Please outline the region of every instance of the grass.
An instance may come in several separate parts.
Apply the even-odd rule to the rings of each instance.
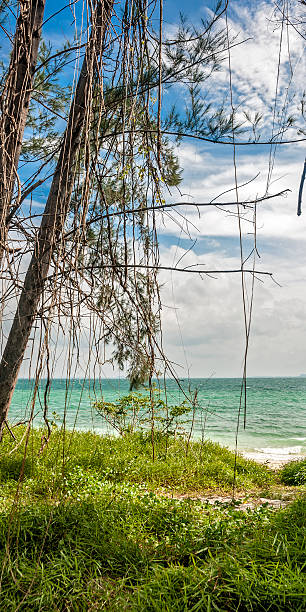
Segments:
[[[285,465],[280,472],[280,478],[283,483],[287,485],[306,485],[306,459],[300,459],[302,460],[292,461]]]
[[[157,459],[152,463],[149,439],[135,434],[122,439],[108,439],[85,433],[67,434],[64,441],[59,431],[52,435],[50,444],[42,455],[38,455],[41,432],[32,431],[27,449],[22,486],[17,490],[24,449],[22,445],[9,457],[8,452],[12,444],[6,435],[1,451],[2,509],[0,513],[0,533],[1,581],[0,608],[9,612],[18,610],[57,611],[109,610],[154,611],[215,610],[220,611],[305,611],[305,591],[303,573],[305,566],[305,498],[297,499],[285,509],[276,512],[265,506],[246,511],[240,510],[239,502],[212,506],[199,500],[164,498],[153,490],[164,487],[200,493],[215,490],[231,491],[234,457],[230,451],[212,443],[192,444],[187,456],[184,441],[171,441],[166,458],[164,440],[159,440],[156,447]],[[242,490],[279,486],[277,476],[264,467],[238,458],[237,486]]]
[[[190,446],[186,457],[186,442],[182,439],[169,439],[167,449],[165,438],[156,438],[155,461],[152,460],[151,436],[137,433],[118,438],[102,436],[81,432],[66,432],[65,436],[59,431],[53,432],[47,449],[39,455],[42,432],[33,429],[30,436],[25,459],[24,441],[11,456],[12,440],[6,435],[1,447],[0,480],[3,484],[2,489],[7,497],[9,490],[14,493],[22,465],[24,470],[23,493],[47,498],[60,494],[65,486],[65,479],[77,468],[99,479],[117,483],[124,482],[141,484],[152,490],[162,487],[184,493],[192,491],[200,492],[215,491],[232,492],[235,456],[231,451],[217,444],[208,441],[203,444],[194,442]],[[238,491],[248,491],[271,485],[275,482],[275,475],[264,466],[238,456],[236,468],[236,486]],[[18,435],[22,438],[22,429]]]

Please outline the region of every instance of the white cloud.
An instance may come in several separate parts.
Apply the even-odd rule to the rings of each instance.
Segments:
[[[162,292],[162,300],[168,307],[163,309],[164,341],[169,357],[183,366],[177,370],[180,375],[186,374],[189,366],[192,376],[210,376],[213,372],[217,376],[238,376],[242,374],[243,355],[245,346],[241,284],[240,275],[220,275],[216,281],[205,276],[203,280],[196,276],[172,272],[172,279],[167,274]],[[305,248],[303,243],[290,251],[286,248],[282,256],[265,254],[266,268],[273,269],[282,285],[278,286],[271,279],[265,279],[263,283],[257,281],[255,286],[254,302],[248,363],[249,375],[297,375],[305,370],[306,314],[306,273],[303,255]],[[220,252],[217,258],[220,266],[224,268],[234,267],[238,262]],[[216,267],[216,253],[205,253],[205,261],[208,267]],[[163,252],[163,258],[172,260],[174,247]],[[204,258],[194,254],[188,259],[196,263]],[[249,297],[251,277],[247,280]],[[177,255],[183,254],[181,248]]]
[[[257,223],[259,239],[296,239],[306,237],[306,214],[298,218],[296,213],[299,185],[304,162],[303,152],[301,148],[296,149],[293,157],[291,147],[284,146],[282,150],[278,149],[269,190],[270,195],[289,189],[288,194],[257,204]],[[215,145],[211,153],[190,144],[183,144],[178,152],[184,172],[184,180],[180,188],[183,194],[181,201],[200,202],[208,202],[224,192],[231,191],[218,197],[216,201],[223,202],[235,201],[236,197],[235,192],[234,169],[231,151],[220,145]],[[195,238],[204,237],[230,237],[237,236],[238,226],[237,218],[232,214],[236,212],[235,207],[229,207],[221,210],[210,207],[200,209],[200,219],[197,208],[185,206],[179,209],[196,227],[188,226],[191,236]],[[253,152],[241,151],[237,154],[237,173],[239,186],[251,180],[247,186],[238,189],[240,201],[251,200],[265,195],[270,154],[253,148]],[[166,217],[160,227],[162,233],[178,235],[178,228],[175,222]],[[242,223],[245,236],[251,231],[252,212],[244,211],[246,221]],[[180,217],[171,210],[171,217],[181,221]]]
[[[239,199],[251,199],[265,195],[269,169],[269,161],[274,163],[268,187],[269,195],[289,188],[287,197],[279,197],[259,204],[257,208],[257,244],[261,257],[256,263],[256,269],[271,271],[279,285],[266,276],[263,283],[256,280],[248,360],[249,375],[298,375],[306,370],[305,344],[306,340],[306,267],[305,263],[306,215],[306,204],[304,195],[304,212],[300,218],[296,213],[299,184],[305,157],[302,144],[277,147],[275,160],[269,157],[269,147],[255,146],[236,149],[238,185],[250,181],[259,173],[257,178],[239,190]],[[191,274],[163,273],[162,302],[168,306],[163,309],[164,343],[170,359],[182,366],[176,371],[182,376],[189,371],[191,376],[241,376],[245,343],[241,280],[241,275],[220,275],[216,280]],[[265,134],[270,137],[272,124],[281,30],[276,23],[275,3],[265,2],[246,4],[234,1],[230,6],[229,24],[231,32],[239,40],[252,39],[231,51],[234,105],[253,112],[264,111]],[[161,250],[161,262],[172,267],[183,256],[181,266],[200,264],[202,269],[236,269],[240,267],[238,224],[236,217],[222,210],[201,207],[199,217],[196,208],[180,209],[194,225],[184,225],[191,237],[200,241],[198,251],[189,253],[182,241],[175,247],[178,233],[183,239],[187,235],[180,231],[173,220],[166,218],[160,230],[164,246]],[[231,147],[183,142],[178,155],[184,168],[183,201],[208,202],[226,190],[233,190],[218,199],[227,202],[235,200],[233,159]],[[287,31],[284,27],[278,87],[278,110],[289,99],[293,113],[305,87],[305,60],[303,56],[304,41],[292,28]],[[213,75],[210,82],[215,102],[219,103],[224,96],[224,89],[228,82],[228,72],[225,65],[223,71]],[[250,224],[246,219],[242,224],[245,253],[250,247]],[[251,291],[251,275],[247,280],[247,304]],[[182,219],[171,210],[171,215],[182,224]],[[290,79],[289,58],[294,73]]]
[[[235,109],[241,104],[240,111],[245,110],[251,113],[259,112],[264,114],[263,122],[267,129],[272,129],[272,110],[277,90],[277,101],[276,110],[282,113],[283,109],[287,104],[289,113],[296,112],[305,86],[306,68],[306,63],[304,51],[305,39],[292,27],[282,26],[280,22],[281,14],[274,2],[258,2],[246,4],[239,2],[230,3],[228,23],[230,38],[243,43],[232,48],[230,52],[233,92],[233,101]],[[224,61],[223,70],[212,75],[210,82],[212,91],[216,100],[223,99],[225,86],[229,83],[228,62]],[[292,4],[290,8],[292,18],[296,17],[299,7]],[[278,131],[277,127],[281,120],[276,114],[274,133]]]

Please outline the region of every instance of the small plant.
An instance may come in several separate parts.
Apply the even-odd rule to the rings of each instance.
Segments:
[[[97,494],[101,491],[103,485],[97,474],[91,471],[86,471],[79,466],[77,464],[73,469],[64,479],[64,483],[65,487],[66,495],[70,497],[75,497],[79,499]]]
[[[161,396],[154,397],[155,394],[153,389],[153,399],[148,395],[142,395],[138,393],[132,393],[119,399],[117,402],[107,402],[103,400],[96,401],[93,406],[104,419],[122,436],[128,433],[133,433],[137,431],[145,432],[152,423],[152,412],[154,415],[154,421],[155,431],[167,437],[171,435],[173,436],[184,433],[183,425],[187,422],[182,417],[190,412],[191,408],[186,401],[179,405],[167,406],[166,402],[159,397]]]
[[[306,484],[306,458],[301,460],[296,460],[286,464],[281,470],[280,473],[281,482],[287,485],[301,485]]]
[[[150,398],[137,393],[131,393],[121,398],[116,402],[107,402],[103,400],[96,401],[93,406],[102,417],[117,431],[122,435],[129,433],[133,433],[135,430],[140,428],[140,424],[149,418],[149,411],[151,407],[150,402]]]

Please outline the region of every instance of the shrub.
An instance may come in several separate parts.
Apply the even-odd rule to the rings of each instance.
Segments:
[[[165,436],[176,435],[179,433],[185,433],[183,427],[186,422],[182,418],[191,411],[191,406],[184,402],[179,405],[169,406],[160,397],[157,389],[153,389],[153,397],[136,393],[130,393],[129,395],[122,397],[116,402],[107,402],[102,399],[95,402],[93,406],[102,417],[116,430],[122,435],[139,431],[146,431],[152,423],[152,417],[154,420],[154,428],[156,432]]]
[[[286,464],[280,471],[280,476],[281,482],[287,485],[299,485],[306,484],[306,458],[301,460],[296,460]]]

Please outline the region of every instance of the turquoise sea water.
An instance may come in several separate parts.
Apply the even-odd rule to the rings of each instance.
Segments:
[[[297,378],[249,378],[247,382],[247,412],[246,429],[243,428],[243,417],[239,428],[238,449],[243,450],[297,455],[306,453],[306,377]],[[105,423],[92,407],[94,399],[103,397],[106,401],[114,401],[129,392],[129,383],[124,379],[107,379],[94,385],[92,381],[75,380],[68,383],[64,380],[57,379],[52,381],[51,388],[47,401],[49,419],[55,411],[59,418],[57,422],[60,427],[65,413],[66,427],[99,432],[111,432],[110,426]],[[208,438],[234,448],[241,384],[241,380],[237,378],[180,380],[181,388],[188,393],[188,387],[198,390],[198,401],[194,429],[194,437],[200,438],[204,432],[204,438]],[[25,419],[31,410],[31,390],[34,382],[20,379],[15,390],[8,420],[12,423]],[[184,400],[184,394],[173,380],[166,380],[168,404],[176,404]],[[35,425],[41,424],[44,401],[44,381],[42,381],[35,407]]]

